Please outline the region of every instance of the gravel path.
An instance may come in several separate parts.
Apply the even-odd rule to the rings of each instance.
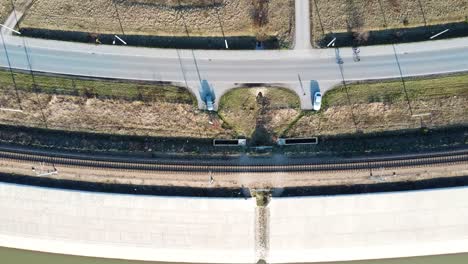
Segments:
[[[218,188],[272,188],[336,186],[347,186],[351,185],[417,181],[430,179],[468,176],[468,164],[443,165],[429,167],[373,170],[371,175],[369,171],[341,172],[318,172],[296,173],[240,173],[236,174],[226,173],[213,173],[209,175],[204,173],[180,173],[158,172],[128,171],[107,170],[77,167],[63,167],[57,166],[58,174],[48,175],[49,178],[102,183],[126,184],[152,186],[171,186],[205,188],[209,189]],[[29,162],[5,160],[0,160],[0,173],[9,173],[32,176],[37,176],[40,172],[41,164]],[[44,163],[41,173],[47,173],[53,170],[53,165]],[[36,171],[32,171],[32,167],[36,168]]]

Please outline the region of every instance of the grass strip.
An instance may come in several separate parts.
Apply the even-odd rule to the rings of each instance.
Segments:
[[[35,88],[30,74],[15,72],[14,77],[19,91],[30,92],[37,92],[49,94],[71,95],[78,96],[103,98],[104,99],[119,99],[149,101],[196,104],[196,98],[189,91],[184,88],[168,84],[154,84],[132,81],[89,79],[75,78],[67,76],[63,76],[35,75],[36,86]],[[0,70],[0,90],[14,89],[11,73],[5,70]]]
[[[458,96],[468,96],[468,74],[462,74],[450,76],[418,78],[410,78],[405,80],[406,89],[408,94],[409,100],[425,100],[445,97]],[[399,80],[389,80],[387,81],[361,83],[353,83],[348,85],[349,93],[352,104],[358,104],[380,102],[392,104],[405,101],[406,97],[403,88],[403,83]],[[324,94],[323,100],[324,108],[346,105],[348,104],[347,98],[342,85]]]

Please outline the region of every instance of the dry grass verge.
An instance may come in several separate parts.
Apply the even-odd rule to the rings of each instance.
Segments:
[[[357,132],[370,133],[411,129],[417,129],[422,127],[433,128],[464,124],[468,124],[468,74],[454,76],[422,79],[413,79],[406,82],[408,96],[414,116],[411,115],[401,81],[392,81],[373,83],[353,84],[348,86],[350,101],[346,95],[346,91],[342,86],[331,91],[324,96],[324,109],[318,113],[307,113],[287,132],[287,136],[297,137],[328,135],[352,134]]]
[[[2,23],[5,21],[12,9],[10,0],[0,0],[0,23]]]
[[[200,7],[213,6],[218,5],[223,3],[223,0],[120,0],[120,2],[135,3],[142,3],[150,5],[159,5],[163,6],[180,7]]]
[[[326,0],[311,0],[313,29],[314,42],[320,39],[326,34],[332,32],[357,32],[360,38],[365,40],[368,31],[375,30],[382,30],[388,28],[404,28],[466,21],[468,14],[468,0],[448,0],[444,1],[436,0]]]
[[[10,109],[17,109],[22,108],[24,112],[16,112],[7,110],[0,111],[0,123],[10,125],[26,126],[61,130],[112,134],[165,137],[179,137],[210,138],[222,135],[228,137],[231,133],[222,127],[223,122],[215,116],[197,110],[194,104],[196,99],[186,90],[169,85],[147,84],[140,83],[86,80],[72,80],[68,78],[37,76],[37,87],[33,90],[28,74],[15,74],[19,90],[17,96],[8,73],[3,71],[0,74],[0,107]]]
[[[276,37],[282,42],[287,43],[291,42],[294,20],[294,0],[266,0],[225,0],[219,3],[211,1],[209,6],[207,1],[182,1],[182,6],[174,5],[175,1],[163,0],[121,0],[117,1],[105,0],[83,0],[79,1],[71,0],[37,0],[28,11],[22,23],[22,28],[83,32],[99,34],[117,34],[150,36],[185,37],[189,35],[193,37],[222,37],[224,33],[227,37],[250,36],[262,39],[266,37]],[[258,24],[258,14],[262,15],[261,19],[263,23]],[[256,10],[257,6],[262,6],[262,10]],[[266,4],[256,5],[258,1]]]

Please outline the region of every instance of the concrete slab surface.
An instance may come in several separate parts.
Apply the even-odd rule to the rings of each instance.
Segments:
[[[256,263],[260,257],[270,263],[292,263],[391,258],[468,252],[468,187],[408,192],[320,197],[273,198],[267,207],[259,214],[252,199],[218,199],[139,196],[69,191],[0,183],[0,247],[9,247],[62,254],[125,259],[198,263]]]
[[[268,263],[340,261],[404,257],[468,252],[468,188],[454,188],[448,189],[378,194],[299,198],[273,199],[270,204],[270,239]]]
[[[247,263],[255,263],[254,228],[255,204],[252,200],[236,199],[207,199],[120,195],[71,191],[14,185],[0,183],[0,246],[64,254],[124,259],[165,261],[170,262],[187,262],[220,263],[224,262]]]

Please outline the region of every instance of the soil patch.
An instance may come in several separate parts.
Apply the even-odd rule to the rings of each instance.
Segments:
[[[391,182],[386,183],[364,184],[345,185],[327,186],[290,187],[281,189],[281,197],[319,196],[328,195],[346,195],[353,194],[376,193],[388,192],[405,191],[425,190],[430,189],[450,188],[468,186],[468,176],[460,176],[458,177],[446,177],[411,181]]]
[[[174,186],[153,186],[133,184],[119,184],[96,182],[89,182],[77,180],[56,179],[41,177],[0,173],[0,180],[3,182],[19,184],[43,187],[95,192],[140,195],[174,196],[181,197],[212,197],[235,198],[246,198],[241,188],[204,188],[196,187]]]

